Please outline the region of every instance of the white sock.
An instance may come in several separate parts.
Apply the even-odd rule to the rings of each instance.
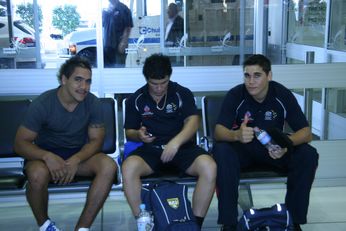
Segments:
[[[78,231],[89,231],[91,229],[87,228],[79,228]]]
[[[47,227],[48,227],[51,222],[48,218],[43,224],[44,225],[40,226],[39,230],[41,231],[45,231]]]

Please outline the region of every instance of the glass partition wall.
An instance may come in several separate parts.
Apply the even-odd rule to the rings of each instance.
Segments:
[[[274,0],[270,1],[254,0],[119,0],[129,9],[133,24],[127,40],[129,46],[124,50],[125,64],[116,67],[141,67],[146,57],[150,54],[160,52],[170,56],[174,66],[219,66],[240,65],[247,55],[255,53],[267,54],[275,64],[304,63],[304,51],[316,51],[316,62],[345,62],[346,36],[346,1],[328,0]],[[88,0],[64,0],[58,1],[30,0],[0,0],[1,7],[0,18],[0,68],[57,68],[66,58],[76,55],[87,57],[95,67],[106,50],[102,48],[105,42],[105,25],[102,18],[103,12],[111,8],[109,0],[96,1]],[[122,18],[111,17],[117,26],[124,26],[127,22]]]

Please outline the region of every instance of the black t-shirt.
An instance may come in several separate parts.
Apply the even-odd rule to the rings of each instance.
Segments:
[[[290,90],[275,81],[270,81],[268,93],[264,101],[260,103],[254,100],[252,96],[248,93],[244,84],[241,84],[229,90],[224,100],[218,119],[218,123],[230,129],[237,130],[243,121],[245,113],[249,113],[250,118],[247,126],[252,127],[256,126],[262,129],[266,130],[269,128],[275,127],[283,130],[285,122],[286,121],[292,130],[296,131],[305,127],[309,126],[305,116],[302,111],[296,99]]]
[[[195,104],[194,97],[190,90],[174,82],[169,81],[166,103],[164,96],[157,106],[156,103],[150,95],[148,91],[148,84],[139,89],[126,100],[126,115],[124,127],[126,129],[139,129],[141,125],[146,127],[148,132],[157,138],[153,142],[154,145],[159,145],[166,144],[181,131],[184,125],[184,120],[189,116],[198,114],[197,108]]]

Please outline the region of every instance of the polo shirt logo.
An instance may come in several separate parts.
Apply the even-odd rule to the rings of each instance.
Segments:
[[[266,111],[264,116],[264,120],[268,120],[272,121],[273,120],[277,117],[277,113],[275,111],[271,110],[272,111]]]
[[[154,114],[152,113],[150,107],[147,105],[146,104],[143,110],[144,110],[144,111],[142,115],[143,116],[149,116]]]
[[[166,113],[172,113],[176,111],[177,109],[177,105],[173,103],[169,103],[168,105],[167,103],[166,109]]]

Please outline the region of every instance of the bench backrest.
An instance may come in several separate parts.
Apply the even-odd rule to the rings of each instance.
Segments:
[[[224,96],[225,95],[209,95],[207,96],[203,96],[202,99],[202,106],[201,104],[202,110],[202,117],[203,131],[203,135],[207,142],[207,144],[211,144],[214,135],[214,131],[221,108]],[[206,147],[207,150],[210,147]]]
[[[0,101],[0,158],[18,157],[14,151],[14,143],[16,132],[21,123],[24,118],[31,101],[29,100],[9,100],[7,101]]]
[[[117,149],[118,140],[117,127],[117,118],[116,101],[112,98],[100,98],[102,105],[104,117],[104,120],[106,132],[103,146],[102,151],[107,154],[111,154],[115,152]]]

